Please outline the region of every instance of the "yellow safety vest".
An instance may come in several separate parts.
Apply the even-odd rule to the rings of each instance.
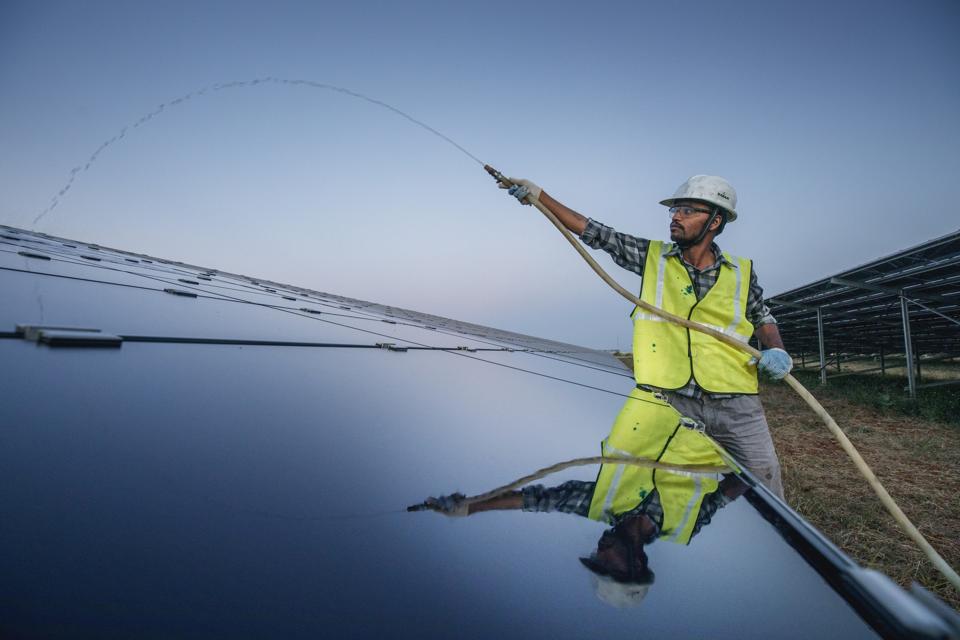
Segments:
[[[634,321],[633,355],[636,383],[663,389],[679,389],[687,385],[692,376],[700,387],[709,392],[718,393],[756,394],[758,390],[756,368],[748,363],[751,356],[705,334],[687,329],[636,308],[631,315]],[[729,262],[721,262],[720,273],[715,284],[701,300],[697,300],[689,274],[678,256],[666,256],[674,244],[651,240],[645,262],[640,300],[671,313],[711,327],[745,343],[753,334],[754,327],[745,316],[752,268],[751,260],[722,253]]]
[[[611,522],[614,517],[632,511],[656,488],[664,514],[660,537],[681,544],[689,543],[704,497],[718,489],[719,483],[716,474],[670,472],[626,465],[604,464],[599,472],[588,516],[592,519]],[[724,460],[719,455],[713,442],[703,433],[682,424],[680,414],[672,407],[649,392],[635,389],[619,414],[608,437],[602,443],[603,455],[627,455],[647,458],[673,464],[724,465]]]

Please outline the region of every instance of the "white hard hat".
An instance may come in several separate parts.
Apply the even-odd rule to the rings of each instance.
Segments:
[[[640,605],[650,589],[651,584],[639,584],[621,583],[608,576],[593,574],[594,587],[597,598],[608,605],[617,608],[632,608]]]
[[[689,178],[679,187],[671,198],[660,201],[662,205],[672,207],[677,200],[691,199],[703,201],[720,207],[727,212],[727,221],[732,222],[737,218],[736,207],[737,199],[736,190],[724,179],[718,176],[696,175]]]

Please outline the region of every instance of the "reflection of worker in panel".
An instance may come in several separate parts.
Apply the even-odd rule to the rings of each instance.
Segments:
[[[717,474],[677,472],[625,465],[603,464],[595,482],[569,481],[552,488],[536,485],[479,502],[468,503],[461,494],[428,499],[423,506],[453,516],[465,516],[482,511],[516,509],[539,512],[566,512],[591,518],[612,525],[601,537],[594,552],[580,560],[593,574],[597,596],[609,604],[620,607],[635,606],[642,601],[654,579],[643,547],[658,538],[685,545],[711,520],[716,511],[743,493],[747,486],[732,474],[719,481]],[[704,434],[700,425],[682,416],[656,393],[635,389],[623,407],[602,447],[603,455],[641,457],[667,464],[723,466],[724,462],[712,440]]]
[[[765,349],[757,365],[743,352],[702,333],[689,330],[636,308],[632,316],[634,323],[633,353],[635,378],[641,388],[663,390],[673,407],[706,425],[707,432],[772,491],[783,498],[780,467],[758,395],[757,367],[774,379],[781,379],[792,369],[792,360],[783,347],[776,322],[764,303],[752,261],[722,252],[714,241],[728,223],[737,219],[735,191],[729,183],[716,176],[696,175],[684,182],[672,197],[660,202],[669,208],[671,242],[645,239],[622,233],[583,216],[552,198],[531,181],[511,178],[510,193],[526,205],[538,200],[587,245],[610,253],[617,264],[642,276],[640,300],[674,314],[701,323],[746,343],[755,332]]]

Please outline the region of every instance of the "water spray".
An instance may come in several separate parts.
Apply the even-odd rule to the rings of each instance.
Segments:
[[[339,93],[358,99],[388,110],[422,128],[443,140],[480,165],[485,165],[481,160],[451,138],[403,111],[383,101],[343,87],[309,80],[280,78],[269,76],[268,77],[214,84],[186,94],[163,103],[131,124],[123,127],[112,137],[103,142],[88,158],[86,162],[71,169],[65,183],[53,197],[47,207],[34,217],[31,228],[35,228],[39,221],[56,208],[62,199],[71,189],[79,174],[87,172],[106,149],[126,137],[129,132],[144,125],[169,109],[200,96],[230,89],[255,86],[263,84],[302,86]]]

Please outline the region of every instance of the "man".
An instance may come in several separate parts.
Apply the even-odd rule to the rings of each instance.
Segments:
[[[781,379],[792,369],[792,360],[784,349],[775,320],[764,303],[752,261],[722,252],[714,241],[728,223],[737,219],[735,189],[725,180],[716,176],[696,175],[684,182],[671,197],[659,202],[670,209],[670,244],[620,233],[563,205],[529,180],[513,179],[509,193],[526,205],[538,200],[589,247],[607,251],[618,265],[643,277],[640,299],[669,312],[705,324],[745,342],[755,333],[766,348],[757,364],[748,355],[704,334],[689,330],[637,309],[631,314],[634,321],[634,373],[639,388],[664,392],[669,402],[683,414],[706,424],[707,432],[774,493],[783,499],[780,467],[758,394],[757,367],[774,379]]]

